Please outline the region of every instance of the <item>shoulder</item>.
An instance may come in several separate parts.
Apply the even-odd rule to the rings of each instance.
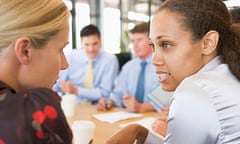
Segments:
[[[128,62],[124,64],[122,69],[124,70],[125,69],[130,69],[131,67],[131,69],[139,66],[139,60],[136,58],[134,58],[128,61]]]
[[[85,51],[81,48],[75,48],[77,49],[73,49],[67,56],[69,57],[73,57],[86,56]]]
[[[177,88],[174,93],[174,99],[181,103],[189,103],[187,102],[193,103],[197,102],[199,98],[207,97],[208,95],[207,91],[205,90],[193,80],[191,79],[184,79],[181,83]]]
[[[212,91],[209,89],[219,89],[219,90],[227,86],[227,87],[232,86],[238,86],[238,88],[240,84],[239,82],[230,71],[227,65],[226,64],[223,64],[219,65],[215,68],[211,70],[198,73],[193,75],[189,77],[184,80],[185,83],[193,83],[206,90],[207,91]]]
[[[239,93],[240,85],[238,81],[232,77],[232,74],[228,71],[224,65],[221,66],[216,69],[199,73],[193,75],[184,79],[177,88],[175,92],[171,103],[176,111],[180,111],[182,113],[188,113],[189,115],[184,116],[189,116],[188,118],[192,120],[191,115],[195,117],[202,117],[200,116],[209,117],[204,119],[210,121],[208,118],[213,118],[216,120],[217,103],[220,101],[226,101],[226,95],[230,100],[230,97],[237,97],[239,94],[236,93],[236,90]],[[228,94],[231,93],[231,96]],[[178,116],[181,117],[183,116]]]
[[[126,75],[127,74],[130,78],[133,74],[134,76],[138,70],[137,70],[139,66],[139,59],[135,58],[134,58],[130,60],[123,65],[121,70],[120,73],[122,75]]]
[[[171,106],[169,116],[169,120],[173,131],[178,132],[178,129],[182,129],[179,127],[185,127],[185,131],[190,131],[192,136],[199,137],[196,135],[213,135],[208,139],[216,140],[219,135],[222,131],[221,130],[224,126],[223,122],[227,120],[227,116],[231,110],[232,113],[235,109],[240,109],[236,106],[240,104],[238,100],[240,89],[240,85],[238,81],[232,75],[229,71],[226,65],[220,65],[212,70],[206,71],[199,73],[193,75],[183,80],[176,90],[174,94],[173,98],[171,102]],[[189,126],[189,121],[193,124],[190,128]],[[179,131],[178,135],[181,135],[181,131]],[[229,121],[226,123],[233,123],[232,121],[230,122]],[[232,114],[230,120],[232,118],[234,114]],[[195,131],[199,130],[197,134]],[[226,130],[229,128],[223,128]],[[238,113],[234,116],[239,115]]]
[[[20,102],[18,104],[20,105],[24,100],[24,104],[30,103],[34,103],[34,105],[39,105],[38,103],[42,104],[47,103],[58,103],[62,100],[61,99],[58,94],[51,89],[45,88],[38,88],[26,90],[24,91],[16,92],[13,90],[8,86],[3,83],[0,82],[1,89],[2,88],[3,88],[2,92],[6,93],[8,101],[9,102],[16,101]]]
[[[105,51],[101,50],[99,53],[99,57],[102,59],[106,60],[110,60],[109,62],[111,62],[111,60],[116,60],[117,60],[117,57],[115,55]]]
[[[177,88],[174,93],[173,100],[172,98],[171,104],[174,110],[178,111],[179,113],[178,117],[191,120],[194,116],[195,117],[193,121],[197,122],[195,118],[199,118],[208,116],[208,118],[214,117],[214,119],[216,119],[215,114],[216,116],[216,111],[211,97],[211,93],[209,93],[208,87],[209,87],[208,83],[201,85],[197,80],[196,82],[195,77],[191,77],[183,80]],[[187,115],[181,115],[185,113],[187,113]],[[203,121],[205,120],[200,120]]]
[[[61,137],[66,143],[70,143],[72,136],[71,131],[66,120],[59,103],[61,98],[55,92],[50,89],[44,88],[40,88],[17,92],[14,91],[9,87],[0,83],[1,88],[5,87],[1,94],[6,93],[6,99],[3,101],[1,101],[1,114],[4,114],[4,120],[8,120],[4,125],[7,124],[9,128],[4,132],[16,131],[16,129],[23,134],[23,137],[29,137],[29,132],[34,133],[31,136],[32,141],[34,142],[38,141],[40,143],[46,143],[46,141],[53,143],[57,143],[57,137]],[[39,131],[43,131],[41,130],[44,129],[43,133],[40,135],[38,135]],[[42,136],[46,136],[46,139],[42,139],[41,135]],[[8,119],[14,119],[14,121],[9,121]],[[20,129],[26,127],[27,125],[28,129]],[[14,142],[14,132],[12,136]],[[3,126],[3,131],[5,130]]]
[[[24,97],[28,99],[37,100],[39,100],[39,102],[54,103],[59,103],[61,100],[60,96],[57,93],[50,89],[46,88],[37,88],[29,90],[25,92],[24,93]]]
[[[67,57],[69,64],[70,62],[70,66],[71,68],[71,63],[75,63],[73,64],[77,63],[80,63],[88,61],[86,60],[88,59],[86,54],[84,50],[83,49],[79,49],[79,48],[77,49],[73,49],[70,53],[65,56]]]
[[[110,67],[117,67],[118,65],[118,61],[116,56],[115,55],[101,50],[99,53],[99,54],[96,59],[96,60],[100,65]]]

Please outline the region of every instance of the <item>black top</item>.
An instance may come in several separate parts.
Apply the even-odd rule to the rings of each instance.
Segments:
[[[43,88],[33,89],[16,93],[14,90],[4,83],[0,81],[0,144],[72,144],[72,132],[68,124],[65,116],[61,108],[60,103],[61,99],[58,94],[47,88]]]

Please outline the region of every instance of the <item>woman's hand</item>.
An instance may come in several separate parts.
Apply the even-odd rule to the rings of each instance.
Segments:
[[[153,131],[154,131],[165,137],[167,132],[167,119],[169,111],[169,108],[163,108],[165,109],[161,109],[163,110],[159,112],[157,116],[155,121],[153,122],[152,127]]]

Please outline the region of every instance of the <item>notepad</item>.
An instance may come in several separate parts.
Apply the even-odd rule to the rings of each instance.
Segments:
[[[173,92],[171,92],[163,91],[160,86],[159,86],[150,93],[148,95],[148,99],[149,97],[150,101],[154,106],[157,110],[163,109],[164,107],[168,107],[172,98],[173,94]]]
[[[118,111],[120,112],[110,112],[102,114],[94,114],[93,117],[101,121],[112,123],[119,121],[128,119],[132,118],[136,118],[144,116],[141,114],[132,113],[123,111]]]

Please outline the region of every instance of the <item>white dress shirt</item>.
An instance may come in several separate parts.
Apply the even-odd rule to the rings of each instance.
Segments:
[[[221,57],[216,57],[206,65],[197,73],[183,80],[176,90],[172,99],[168,119],[168,130],[167,135],[165,139],[164,144],[232,144],[240,144],[240,82],[236,78],[230,71],[227,65],[221,63]],[[153,140],[150,132],[145,143],[148,144],[152,144],[161,143],[160,140]]]

